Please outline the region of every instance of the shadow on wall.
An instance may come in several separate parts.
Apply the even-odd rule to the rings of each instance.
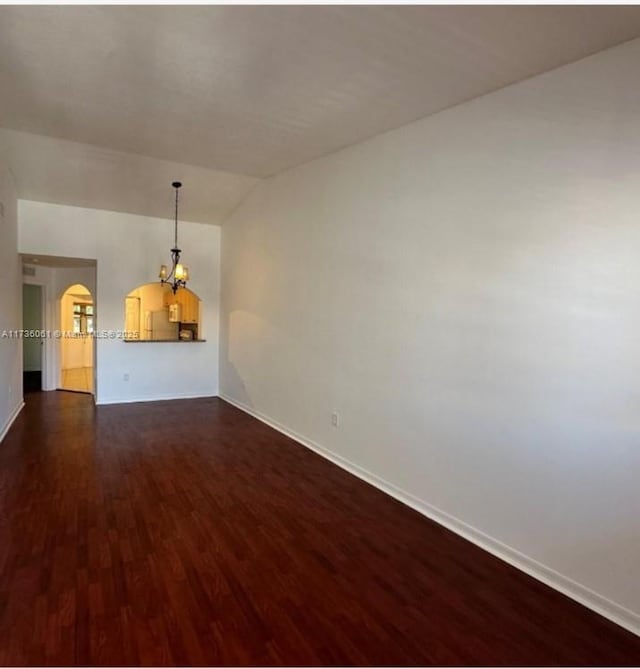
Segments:
[[[221,322],[221,328],[225,328],[227,332],[226,341],[226,353],[224,364],[225,387],[229,397],[249,408],[254,408],[253,402],[249,394],[241,371],[244,362],[248,368],[252,369],[257,359],[262,357],[264,344],[267,333],[276,330],[261,319],[248,311],[236,310],[229,314],[227,323]],[[256,360],[246,360],[247,352],[252,352]],[[241,356],[245,356],[244,361]]]
[[[229,398],[253,410],[254,407],[243,380],[235,366],[227,356],[224,365],[225,384],[227,388],[232,390],[228,394]]]

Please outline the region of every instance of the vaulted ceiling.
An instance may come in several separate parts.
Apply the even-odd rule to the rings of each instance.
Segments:
[[[0,6],[0,126],[17,132],[0,132],[0,150],[14,171],[20,197],[164,216],[171,180],[181,178],[185,183],[185,219],[220,223],[255,184],[257,180],[525,78],[552,69],[640,35],[640,6],[305,6]]]

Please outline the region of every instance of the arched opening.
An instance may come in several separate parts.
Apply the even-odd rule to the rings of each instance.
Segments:
[[[82,284],[74,284],[65,291],[60,302],[60,328],[61,332],[60,347],[60,389],[78,392],[93,393],[94,383],[94,337],[96,313],[93,297],[90,291]]]
[[[168,286],[156,282],[140,286],[128,294],[125,299],[125,338],[129,341],[196,341],[202,338],[202,332],[200,318],[200,300],[197,295],[187,288],[179,288],[175,294]]]

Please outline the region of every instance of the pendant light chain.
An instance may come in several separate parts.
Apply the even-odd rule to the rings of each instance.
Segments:
[[[171,256],[172,264],[170,273],[167,270],[167,266],[163,264],[160,269],[159,276],[161,284],[170,286],[174,294],[176,293],[179,288],[184,288],[189,278],[189,270],[180,261],[181,250],[178,247],[178,222],[179,190],[182,185],[180,182],[173,182],[172,185],[175,189],[174,224],[174,246],[171,250]]]
[[[178,249],[178,231],[177,233],[178,225],[178,207],[179,187],[175,185],[176,182],[173,183],[175,190],[175,216],[174,239],[174,248]]]

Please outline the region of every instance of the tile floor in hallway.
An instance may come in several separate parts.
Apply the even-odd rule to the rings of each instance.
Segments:
[[[91,393],[93,386],[93,367],[80,367],[82,368],[63,369],[61,376],[61,388],[65,390],[70,390]]]

